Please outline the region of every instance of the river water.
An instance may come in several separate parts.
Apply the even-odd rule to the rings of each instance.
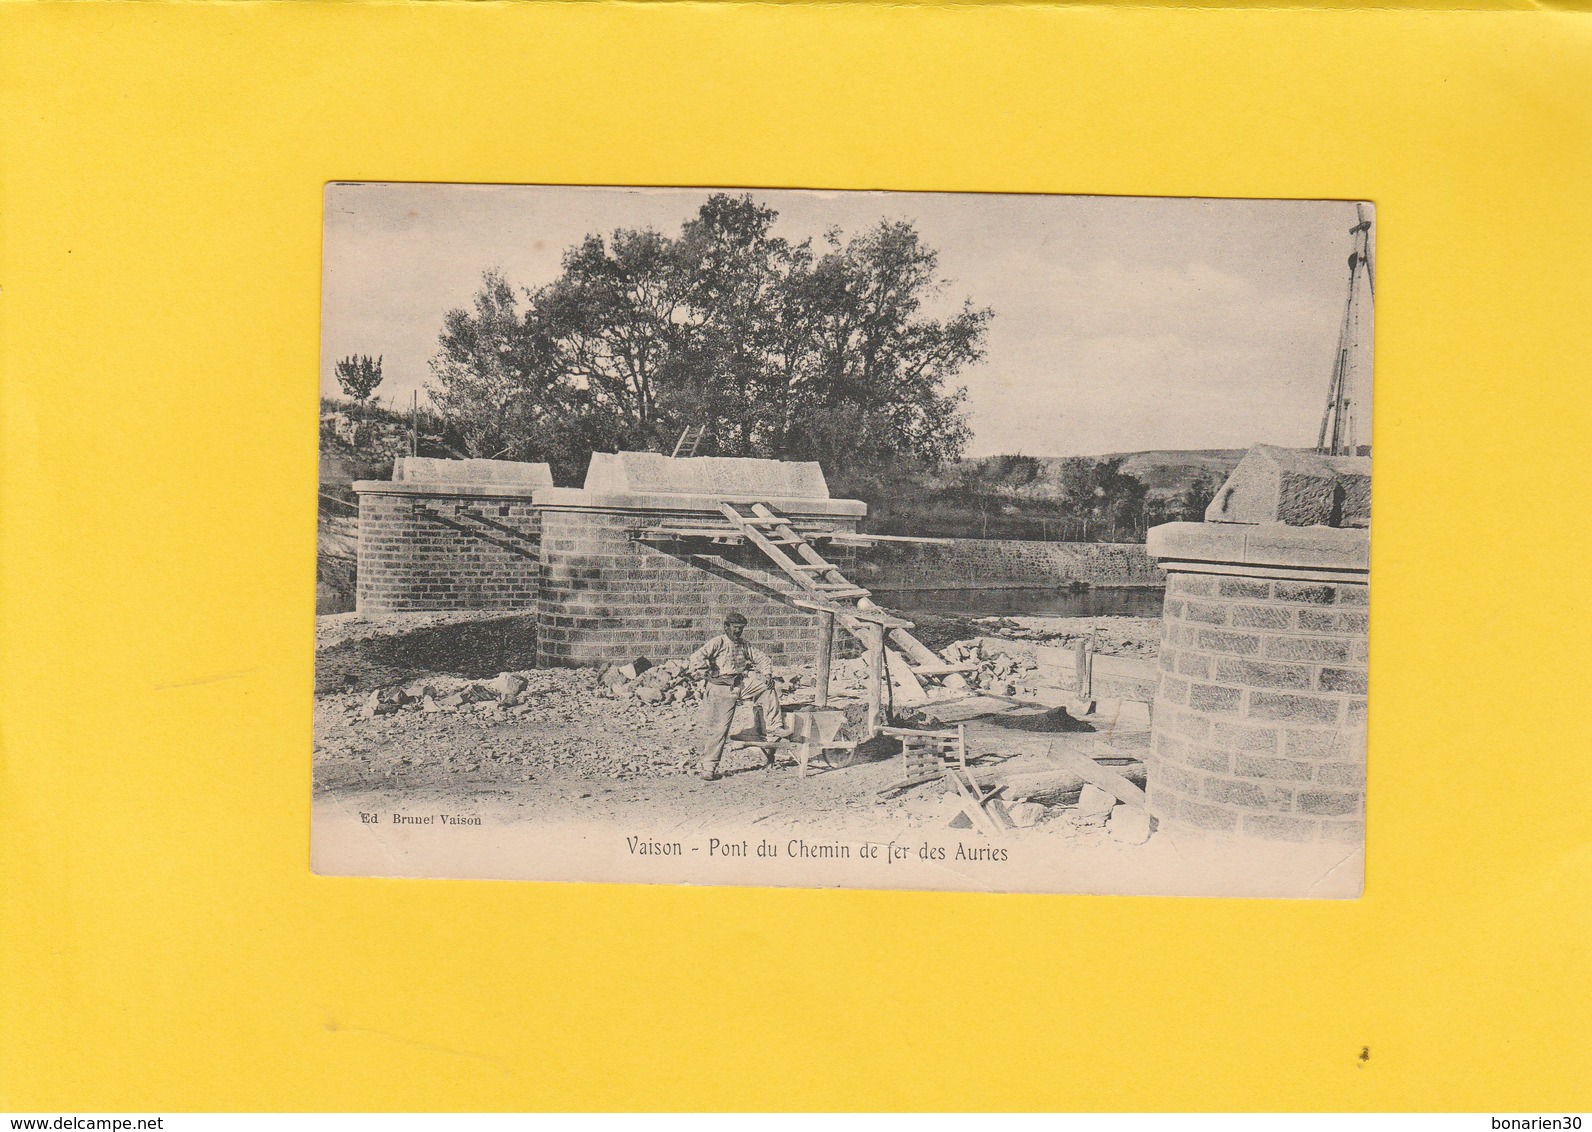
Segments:
[[[877,590],[872,595],[878,604],[909,616],[914,613],[956,614],[971,616],[1019,615],[1080,617],[1087,616],[1121,616],[1157,618],[1161,615],[1164,592],[1163,588],[1099,588],[1076,592],[1047,587],[984,589]]]

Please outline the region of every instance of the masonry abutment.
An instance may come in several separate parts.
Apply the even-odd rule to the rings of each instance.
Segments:
[[[1294,470],[1277,477],[1278,450],[1255,449],[1218,493],[1205,523],[1171,523],[1149,531],[1148,550],[1168,576],[1147,775],[1150,809],[1162,825],[1222,835],[1280,841],[1357,843],[1364,839],[1369,595],[1369,460],[1290,454],[1280,462]],[[1313,519],[1312,525],[1292,525],[1277,516]],[[1209,521],[1210,517],[1237,514],[1240,521]],[[1356,526],[1327,527],[1328,518]]]

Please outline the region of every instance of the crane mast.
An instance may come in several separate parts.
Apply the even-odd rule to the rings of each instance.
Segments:
[[[1354,387],[1355,352],[1359,343],[1364,316],[1359,277],[1363,271],[1365,300],[1374,300],[1374,268],[1371,256],[1371,219],[1365,204],[1357,204],[1357,222],[1350,230],[1354,245],[1348,257],[1348,284],[1346,306],[1333,360],[1328,398],[1321,422],[1316,448],[1318,452],[1334,455],[1354,455],[1357,451]]]

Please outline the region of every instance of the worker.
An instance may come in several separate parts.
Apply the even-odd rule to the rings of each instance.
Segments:
[[[738,704],[751,701],[758,709],[766,738],[782,738],[790,735],[775,689],[770,657],[743,642],[747,619],[739,612],[731,612],[723,618],[723,634],[707,642],[688,659],[688,673],[706,681],[699,721],[703,757],[696,776],[710,781],[719,779],[719,765]],[[767,765],[772,766],[775,760],[771,749],[763,749]]]

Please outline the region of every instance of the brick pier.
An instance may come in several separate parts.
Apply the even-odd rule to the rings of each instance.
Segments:
[[[399,457],[392,481],[360,481],[354,485],[360,499],[356,607],[361,613],[529,609],[536,601],[540,564],[540,514],[533,501],[536,490],[553,484],[547,465],[483,460],[445,460]]]
[[[747,616],[752,642],[782,661],[810,660],[821,642],[818,619],[779,600],[793,584],[752,546],[647,536],[659,528],[725,527],[718,500],[769,502],[808,534],[855,533],[867,509],[860,501],[831,499],[818,464],[710,457],[674,460],[650,453],[596,453],[583,488],[555,488],[546,465],[480,460],[466,461],[399,458],[393,480],[356,482],[360,502],[357,608],[362,613],[520,609],[535,617],[538,664],[548,666],[684,657],[720,628],[723,614],[734,608]],[[853,563],[852,551],[825,547],[831,559],[844,570]]]
[[[1151,810],[1163,825],[1267,840],[1360,842],[1364,836],[1368,636],[1368,459],[1293,456],[1298,490],[1270,485],[1271,508],[1220,491],[1211,512],[1251,516],[1300,513],[1299,498],[1311,491],[1342,528],[1324,525],[1325,513],[1307,526],[1271,521],[1171,523],[1150,531],[1149,551],[1167,573],[1159,683],[1154,703],[1152,750],[1147,769]],[[1228,482],[1253,485],[1257,477],[1253,466]],[[1259,461],[1278,462],[1273,450],[1261,452]],[[1333,490],[1333,481],[1347,482],[1347,490]]]

